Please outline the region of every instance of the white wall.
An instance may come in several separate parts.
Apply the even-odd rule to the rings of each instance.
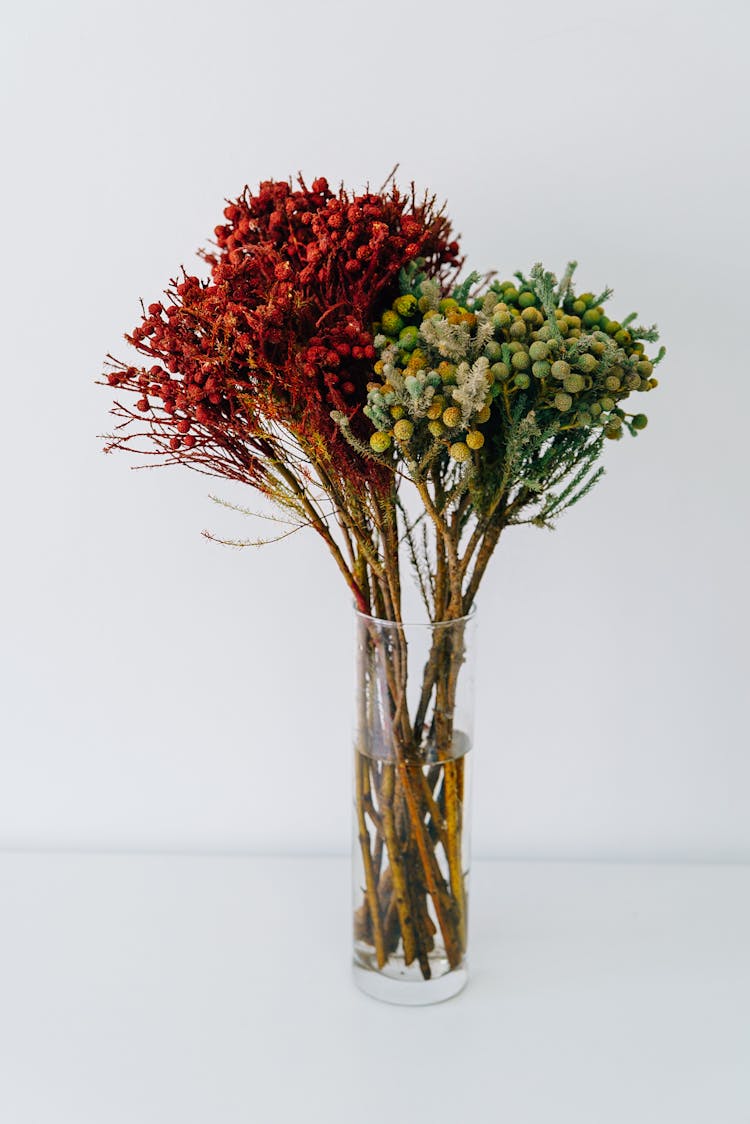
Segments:
[[[0,76],[4,97],[3,247],[2,610],[0,845],[342,851],[348,849],[349,717],[352,640],[347,592],[313,534],[256,552],[234,552],[201,539],[204,526],[243,536],[252,529],[209,503],[208,492],[254,501],[185,471],[130,472],[125,457],[103,457],[96,435],[109,428],[109,393],[92,385],[105,355],[137,320],[139,296],[152,299],[219,222],[224,198],[249,183],[297,171],[377,186],[398,159],[402,176],[446,198],[472,265],[508,272],[541,259],[554,269],[576,256],[585,287],[616,286],[615,310],[658,320],[668,351],[646,434],[607,449],[607,480],[551,534],[515,528],[500,549],[481,595],[475,845],[478,853],[515,856],[750,858],[750,777],[745,692],[748,677],[747,372],[748,8],[744,3],[631,2],[418,4],[193,2],[19,4],[5,18]]]

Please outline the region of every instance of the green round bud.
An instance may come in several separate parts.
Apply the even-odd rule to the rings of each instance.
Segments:
[[[622,438],[623,434],[621,427],[614,427],[609,424],[604,429],[604,436],[611,440],[618,440]]]
[[[599,324],[601,316],[601,310],[596,308],[594,309],[587,309],[582,316],[582,322],[584,326],[591,328]]]
[[[592,424],[593,418],[590,412],[583,410],[579,410],[576,415],[576,419],[579,425],[584,427]]]
[[[417,300],[415,296],[411,294],[406,294],[399,297],[394,301],[393,308],[400,316],[407,318],[412,316],[417,309]]]
[[[498,381],[504,381],[508,379],[510,375],[510,368],[505,362],[499,362],[492,365],[490,369],[491,372]]]
[[[403,418],[395,422],[393,429],[394,437],[399,441],[407,441],[412,437],[414,430],[414,426],[411,420]]]
[[[460,463],[469,460],[471,456],[471,452],[469,446],[464,442],[456,442],[450,446],[449,453],[452,459]]]
[[[631,342],[632,338],[630,332],[625,329],[621,329],[615,333],[614,338],[619,345],[623,347]]]
[[[536,304],[536,298],[533,292],[529,291],[522,291],[518,298],[518,304],[523,309],[530,308]]]
[[[538,340],[532,343],[529,349],[529,355],[533,361],[547,359],[550,350],[548,344],[542,340]]]
[[[530,386],[531,380],[528,374],[524,372],[519,372],[514,377],[514,385],[520,389],[526,389]]]
[[[585,385],[583,376],[577,373],[573,372],[563,380],[563,384],[564,390],[571,394],[576,394],[583,390]]]
[[[450,311],[456,311],[459,307],[458,302],[452,297],[440,299],[438,307],[440,312],[444,314]]]
[[[617,332],[621,330],[621,323],[616,321],[612,320],[607,322],[606,327],[603,329],[611,336],[615,336]]]
[[[610,375],[604,380],[604,384],[607,390],[614,392],[620,389],[621,383],[619,378],[614,375]]]
[[[572,305],[573,312],[580,317],[585,311],[587,306],[585,302],[579,298],[574,301]]]
[[[521,315],[524,322],[533,327],[538,327],[543,323],[544,317],[538,308],[531,306],[524,309]]]
[[[581,355],[577,361],[577,367],[585,374],[590,374],[597,368],[598,364],[596,358],[592,355],[587,353]]]
[[[636,369],[639,375],[646,377],[651,376],[654,368],[652,363],[648,360],[642,360],[637,363]]]
[[[582,324],[580,317],[573,315],[566,315],[565,319],[567,323],[571,329],[580,329]]]
[[[615,407],[615,401],[611,397],[605,396],[600,399],[600,404],[603,411],[612,411]]]
[[[551,369],[549,363],[544,360],[538,360],[532,364],[532,372],[535,377],[540,379],[548,377]]]
[[[519,351],[525,351],[527,350],[524,344],[517,340],[511,340],[511,342],[507,345],[510,353],[514,354]]]
[[[407,326],[400,331],[398,344],[401,350],[412,351],[418,346],[419,338],[419,329],[415,326]]]
[[[490,340],[485,346],[484,351],[484,355],[491,363],[499,361],[502,356],[502,349],[500,344],[494,340]]]
[[[641,385],[641,378],[637,373],[633,372],[628,375],[626,379],[626,385],[629,391],[639,390]]]
[[[548,321],[539,328],[537,334],[539,341],[548,341],[554,336],[553,330]]]
[[[633,418],[631,423],[634,429],[639,430],[645,429],[648,423],[648,417],[644,414],[636,414]]]
[[[379,431],[371,435],[369,442],[371,449],[378,454],[384,453],[391,446],[391,438],[389,434],[385,432]]]
[[[551,371],[552,376],[557,379],[562,380],[570,374],[571,370],[570,366],[565,360],[558,360],[552,364]]]
[[[519,299],[519,294],[517,289],[512,284],[508,287],[503,289],[503,299],[506,304],[516,304]]]
[[[573,399],[570,394],[563,392],[559,392],[555,395],[554,402],[555,407],[561,412],[566,412],[572,407]]]
[[[397,337],[403,328],[404,324],[402,319],[397,313],[391,310],[388,310],[383,314],[381,323],[382,331],[387,335]]]
[[[511,356],[511,366],[517,371],[527,371],[531,364],[531,361],[527,352],[520,349]]]
[[[589,405],[589,410],[593,418],[598,418],[602,411],[602,407],[599,402],[595,402]]]
[[[512,339],[518,340],[522,339],[526,336],[527,330],[525,322],[519,317],[514,320],[509,329],[509,334]]]
[[[492,321],[495,327],[503,329],[507,327],[511,322],[513,318],[511,313],[506,307],[495,311],[492,316]]]

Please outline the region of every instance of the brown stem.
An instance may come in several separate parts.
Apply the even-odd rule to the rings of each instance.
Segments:
[[[418,849],[427,888],[432,897],[450,966],[455,967],[461,962],[461,949],[454,930],[455,926],[454,910],[446,892],[445,885],[433,850],[426,835],[426,828],[420,813],[418,802],[412,787],[407,764],[402,754],[399,754],[397,761],[398,772],[406,799],[415,840]]]
[[[383,775],[381,812],[384,828],[385,841],[388,852],[395,899],[404,950],[405,959],[408,964],[416,957],[417,942],[414,921],[411,914],[408,888],[405,878],[400,845],[396,830],[394,814],[394,796],[396,776],[394,764],[384,764]]]
[[[490,526],[485,534],[474,565],[472,575],[463,598],[463,612],[468,613],[472,606],[481,580],[494,551],[504,526],[504,520],[500,518]]]
[[[390,868],[387,868],[379,883],[379,892],[381,903],[385,903],[383,909],[383,924],[385,947],[387,955],[393,954],[398,946],[400,935],[400,929],[398,913],[392,881],[390,874]]]
[[[464,646],[451,643],[450,629],[437,630],[423,681],[423,702],[413,726],[406,707],[407,650],[405,633],[396,621],[386,641],[375,625],[368,631],[371,645],[369,666],[380,667],[370,681],[370,694],[378,693],[390,720],[380,734],[392,740],[396,763],[386,762],[382,766],[377,815],[382,826],[378,870],[384,847],[390,864],[376,882],[385,953],[390,954],[395,926],[400,930],[406,964],[418,959],[424,976],[430,971],[429,953],[434,945],[433,923],[429,913],[427,894],[431,898],[449,963],[454,968],[460,963],[465,945],[465,894],[461,878],[460,807],[456,806],[457,784],[453,786],[448,804],[445,800],[445,756],[452,751],[453,702]],[[392,617],[401,591],[393,576],[397,561],[393,538],[384,522],[376,517],[384,558],[384,574],[372,583],[373,604],[381,603]],[[461,614],[455,598],[456,546],[440,537],[436,566],[436,612],[449,608],[443,616]],[[428,704],[437,689],[440,728],[434,731],[442,760],[426,781],[422,751],[423,726]],[[448,876],[447,883],[436,856],[439,844],[447,856]],[[439,790],[445,811],[440,809],[436,797]],[[451,807],[450,825],[445,813]]]
[[[416,953],[424,979],[430,979],[432,975],[429,954],[434,947],[433,934],[431,930],[424,883],[420,875],[419,863],[412,844],[409,848],[409,868],[413,874],[409,882],[412,904],[412,911],[418,936]]]
[[[436,838],[443,846],[447,850],[446,830],[447,826],[440,810],[435,800],[433,789],[424,773],[420,772],[421,780],[422,793],[425,803],[430,815],[430,822],[434,825],[435,829]]]
[[[325,541],[337,565],[353,594],[360,611],[367,612],[367,605],[363,594],[345,560],[329,528],[324,515],[316,508],[310,497],[308,492],[298,479],[294,472],[278,459],[277,451],[271,446],[268,454],[275,458],[274,469],[286,482],[297,497],[299,502],[310,517],[315,528]]]
[[[359,837],[365,877],[366,893],[374,944],[378,966],[383,968],[386,959],[380,913],[377,896],[377,889],[370,848],[371,842],[365,819],[364,803],[367,783],[366,778],[367,764],[362,755],[358,753],[356,762],[357,784],[357,809]]]
[[[466,950],[466,913],[465,886],[462,866],[461,843],[461,802],[459,796],[459,784],[458,775],[459,765],[463,767],[463,759],[444,762],[444,781],[447,833],[446,857],[448,862],[450,887],[456,904],[459,918],[459,940],[461,949]]]

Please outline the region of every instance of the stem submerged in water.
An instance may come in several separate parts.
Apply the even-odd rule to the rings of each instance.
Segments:
[[[418,963],[423,979],[430,979],[439,961],[438,974],[460,967],[466,950],[467,904],[464,864],[464,754],[468,747],[465,735],[454,730],[456,697],[460,670],[466,659],[464,619],[433,628],[411,726],[407,703],[407,667],[410,656],[404,626],[361,619],[360,652],[359,740],[355,773],[356,814],[364,895],[355,915],[355,935],[359,945],[372,947],[374,963],[382,970],[395,955],[406,967]]]
[[[362,870],[364,874],[363,899],[355,915],[355,937],[373,948],[378,968],[383,968],[399,944],[406,966],[418,961],[424,978],[431,978],[430,957],[433,952],[446,958],[451,969],[460,965],[466,949],[466,897],[462,859],[463,812],[459,777],[463,772],[463,760],[450,760],[438,765],[422,766],[402,762],[385,764],[376,815],[383,828],[382,838],[367,831],[362,783],[357,786],[357,821]],[[355,769],[358,778],[372,765],[359,753]],[[388,860],[384,870],[376,874],[382,855]]]

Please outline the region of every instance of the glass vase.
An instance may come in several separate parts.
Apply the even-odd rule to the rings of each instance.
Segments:
[[[398,1004],[425,1005],[456,996],[466,983],[469,846],[469,768],[473,720],[474,615],[440,623],[401,624],[356,613],[357,663],[354,774],[353,868],[355,981],[361,990],[378,999]]]

